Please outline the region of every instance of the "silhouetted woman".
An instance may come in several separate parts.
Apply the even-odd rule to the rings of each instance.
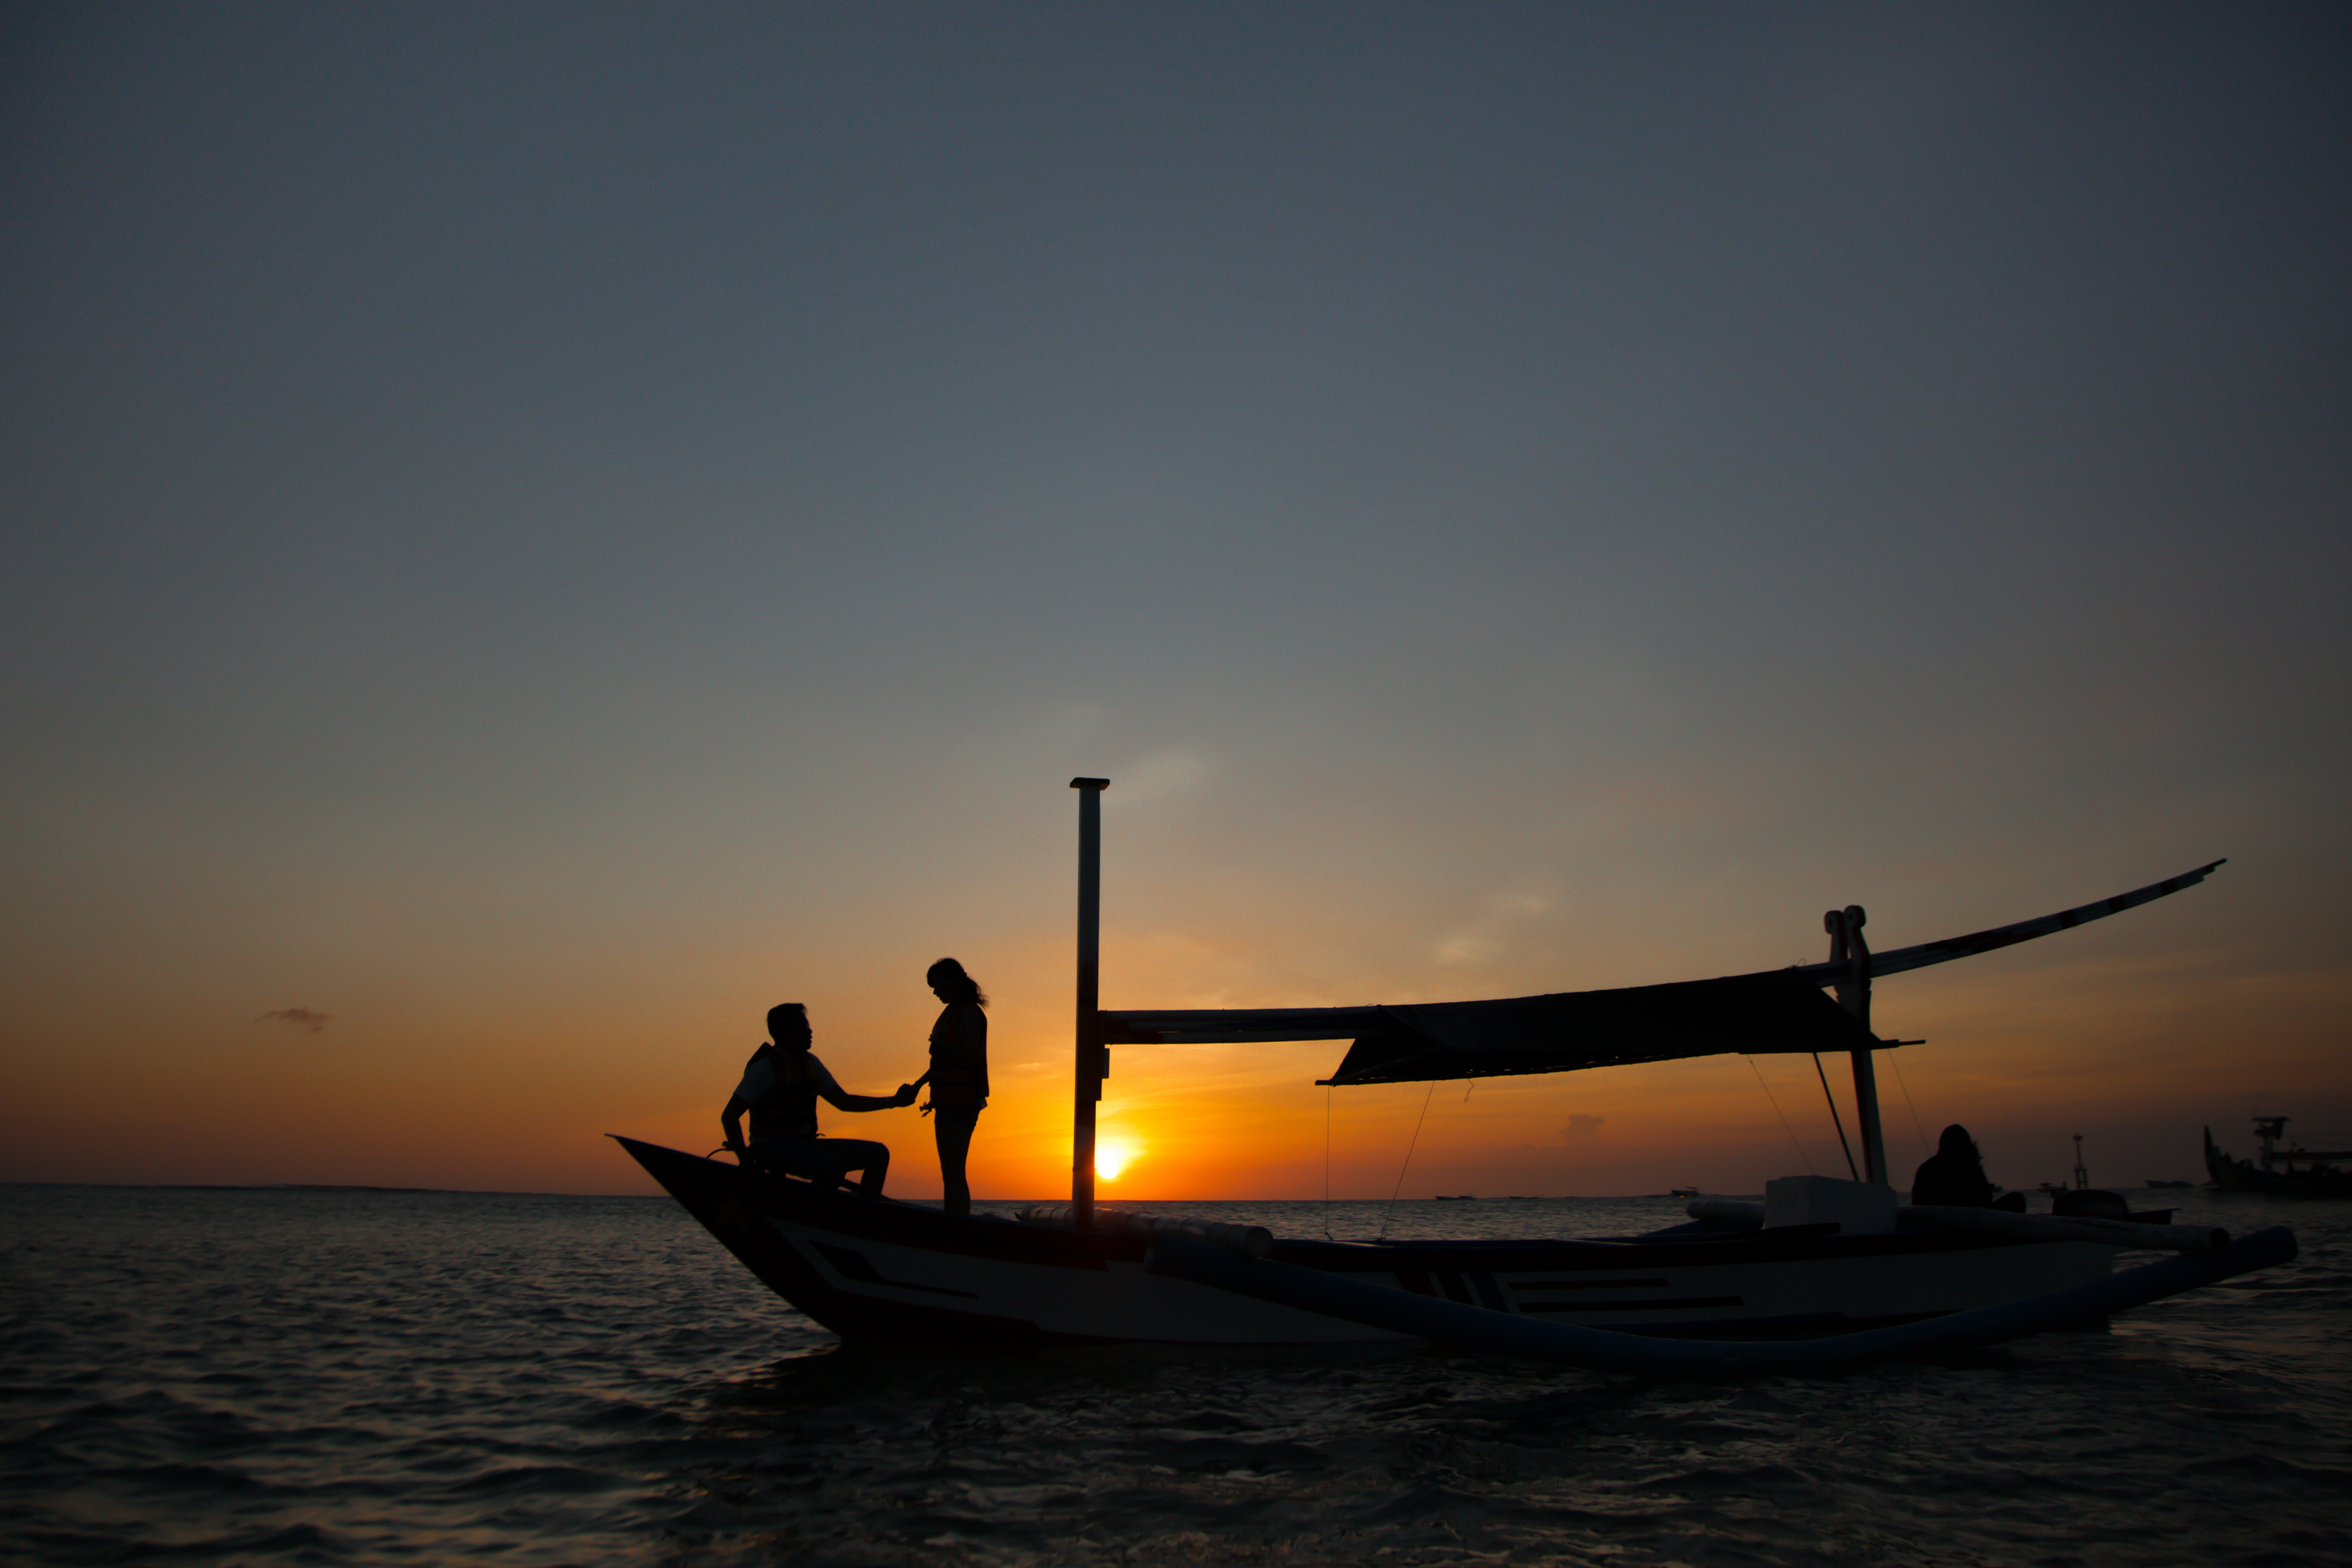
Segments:
[[[1979,1150],[1964,1127],[1955,1123],[1943,1130],[1937,1152],[1916,1169],[1911,1200],[1914,1205],[1990,1206],[2000,1190],[1986,1176]]]
[[[971,1201],[964,1167],[977,1119],[989,1096],[985,996],[956,959],[945,957],[929,967],[925,981],[946,1005],[929,1034],[930,1065],[916,1086],[929,1085],[930,1100],[923,1109],[934,1114],[935,1135],[942,1175],[944,1209],[950,1215],[969,1215]]]

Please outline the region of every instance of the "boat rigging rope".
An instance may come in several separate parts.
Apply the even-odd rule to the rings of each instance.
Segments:
[[[1851,1175],[1858,1183],[1861,1179],[1853,1160],[1852,1151],[1845,1135],[1833,1096],[1827,1083],[1825,1070],[1822,1068],[1819,1053],[1815,1052],[1812,1057],[1839,1139]]]
[[[1927,1155],[1932,1157],[1934,1147],[1927,1139],[1905,1079],[1895,1053],[1889,1052],[1885,1059],[1894,1071],[1903,1093],[1923,1152]]]
[[[1772,1108],[1800,1156],[1800,1160],[1809,1173],[1815,1173],[1809,1156],[1794,1131],[1785,1114],[1780,1110],[1754,1058],[1748,1057],[1751,1067]]]
[[[1384,1239],[1391,1215],[1400,1194],[1404,1178],[1433,1093],[1435,1079],[1431,1079],[1428,1091],[1424,1094],[1424,1102],[1415,1124],[1390,1203],[1383,1214],[1379,1237]]]
[[[1332,1134],[1332,1088],[1327,1084],[1326,1145],[1324,1154],[1324,1177],[1323,1227],[1327,1241],[1334,1239],[1331,1235],[1329,1223],[1330,1212],[1330,1173]]]

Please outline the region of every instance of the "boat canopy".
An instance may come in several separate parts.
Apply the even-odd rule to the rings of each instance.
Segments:
[[[1717,979],[1472,1002],[1344,1007],[1135,1011],[1104,1009],[1097,1014],[1103,1043],[1218,1043],[1351,1039],[1353,1044],[1328,1084],[1349,1085],[1545,1073],[1728,1053],[1867,1051],[1884,1044],[1822,989],[1989,952],[2116,913],[2196,884],[2224,862],[2219,860],[2158,883],[2039,919],[1869,956],[1865,973],[1846,960]]]
[[[1178,1014],[1103,1014],[1109,1041],[1198,1042],[1349,1038],[1354,1042],[1328,1084],[1349,1085],[1543,1073],[1735,1052],[1866,1051],[1878,1043],[1853,1016],[1792,969],[1705,981],[1472,1002],[1356,1008],[1234,1010]]]

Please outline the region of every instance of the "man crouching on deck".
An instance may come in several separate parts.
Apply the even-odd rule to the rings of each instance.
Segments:
[[[869,1141],[821,1138],[814,1107],[819,1095],[843,1111],[865,1112],[908,1105],[915,1100],[916,1087],[905,1084],[890,1097],[847,1094],[812,1050],[812,1031],[803,1004],[782,1004],[768,1011],[767,1025],[772,1044],[762,1044],[747,1064],[745,1073],[721,1114],[727,1146],[742,1163],[775,1173],[802,1176],[827,1186],[845,1184],[850,1171],[863,1172],[857,1191],[864,1196],[880,1196],[889,1159],[887,1147]],[[749,1110],[751,1136],[747,1149],[738,1119]]]

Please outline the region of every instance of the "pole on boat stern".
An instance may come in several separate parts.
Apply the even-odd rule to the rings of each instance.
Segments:
[[[1836,997],[1866,1030],[1870,1027],[1871,956],[1862,931],[1867,917],[1861,905],[1826,912],[1823,924],[1832,940],[1831,961],[1848,963],[1850,978],[1835,984]],[[1852,1051],[1858,1126],[1864,1152],[1864,1181],[1879,1185],[1891,1185],[1886,1165],[1872,1048]]]
[[[1069,785],[1080,793],[1077,922],[1077,972],[1074,1097],[1072,1217],[1079,1226],[1090,1225],[1093,1215],[1097,1109],[1104,1076],[1098,1013],[1099,978],[1100,795],[1109,786],[1108,779],[1077,777]]]

